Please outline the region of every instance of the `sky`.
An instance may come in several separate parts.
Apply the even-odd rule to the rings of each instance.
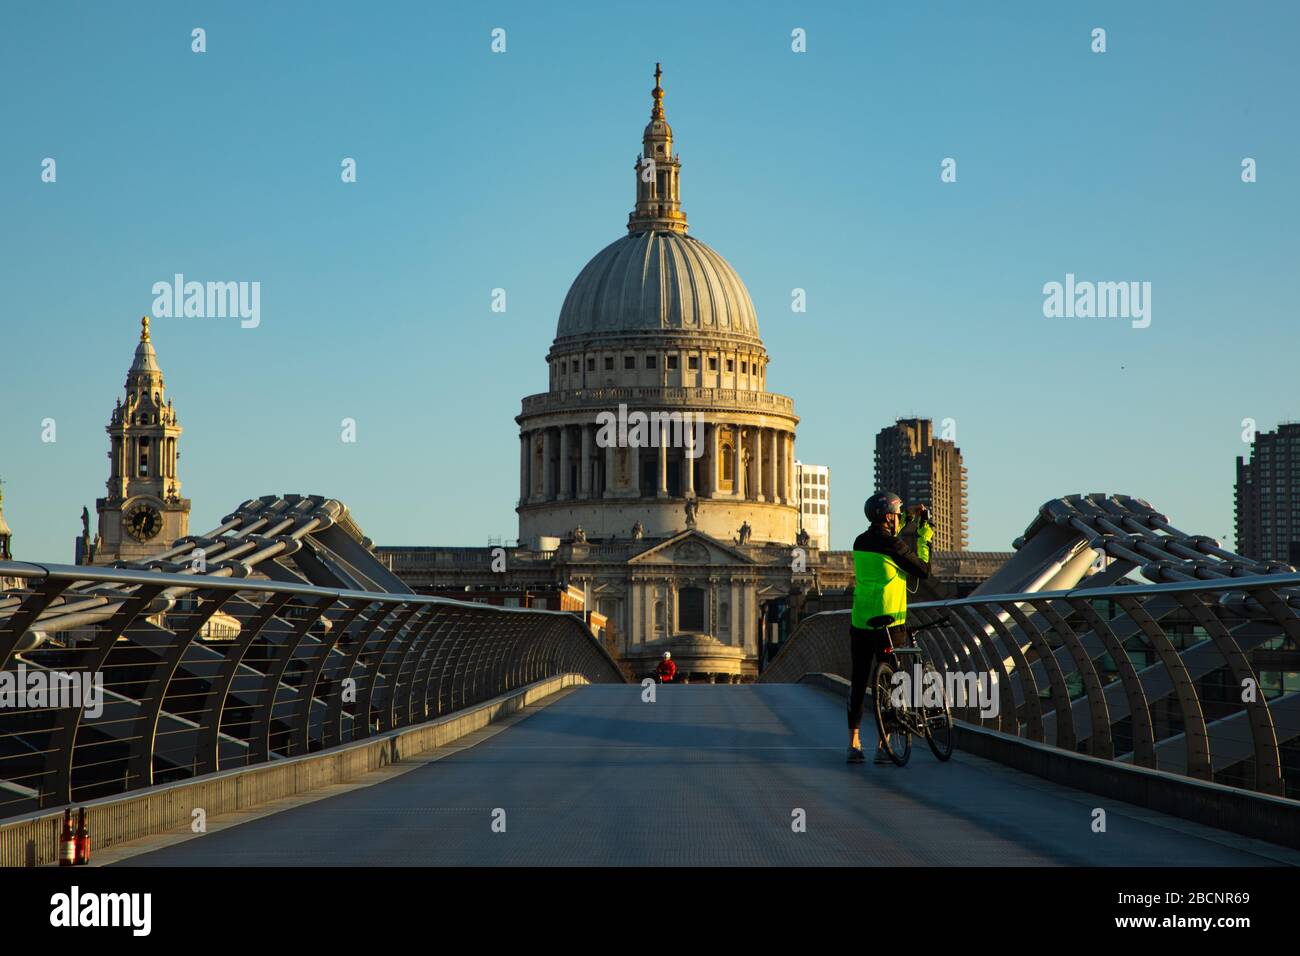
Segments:
[[[832,546],[850,548],[872,480],[874,434],[901,415],[951,419],[969,474],[970,547],[1006,551],[1046,500],[1081,491],[1143,496],[1184,530],[1232,540],[1233,488],[1246,418],[1263,430],[1300,417],[1295,384],[1300,137],[1295,120],[1300,7],[1292,3],[722,3],[654,3],[44,3],[0,6],[0,476],[17,559],[70,563],[81,510],[105,492],[108,420],[159,280],[260,282],[260,324],[245,328],[237,318],[155,318],[152,338],[182,425],[180,476],[198,534],[252,496],[308,492],[342,499],[373,541],[387,545],[478,545],[517,534],[519,400],[547,388],[546,354],[566,290],[586,261],[624,232],[655,62],[661,60],[691,233],[725,256],[749,287],[769,355],[768,388],[795,399],[798,458],[831,467]],[[1150,319],[1044,316],[1045,283],[1076,281],[1150,283]],[[342,442],[342,419],[356,420],[356,442]],[[342,182],[343,159],[356,160],[356,183]],[[806,290],[806,312],[791,311],[793,289]],[[506,289],[506,312],[491,311],[495,288]],[[194,28],[206,31],[206,53],[192,51]],[[1244,159],[1255,160],[1256,182],[1242,182]],[[55,182],[41,181],[46,158],[55,159]],[[955,160],[956,182],[941,179],[945,159]]]

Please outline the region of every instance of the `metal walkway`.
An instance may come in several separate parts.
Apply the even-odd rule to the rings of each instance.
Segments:
[[[658,687],[657,703],[642,703],[640,686],[592,685],[558,697],[517,724],[471,748],[393,778],[125,860],[120,865],[170,866],[379,865],[1033,865],[1196,866],[1297,864],[1300,853],[1067,789],[963,753],[941,766],[921,743],[907,768],[845,765],[843,703],[808,685],[763,685]],[[1093,807],[1107,809],[1107,833],[1091,832]],[[493,808],[505,809],[506,833],[492,832]],[[792,832],[793,809],[806,811],[807,832]],[[875,744],[869,721],[863,743]]]

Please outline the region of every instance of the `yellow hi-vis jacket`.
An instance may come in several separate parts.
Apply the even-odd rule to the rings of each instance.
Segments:
[[[877,524],[858,536],[854,543],[853,554],[855,582],[851,622],[856,628],[869,628],[868,621],[883,615],[892,617],[892,626],[906,623],[908,577],[925,578],[930,576],[930,541],[935,533],[928,522],[921,525],[917,533],[917,549],[914,553],[899,537],[889,535]]]

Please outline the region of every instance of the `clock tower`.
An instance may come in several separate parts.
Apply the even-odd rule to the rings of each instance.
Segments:
[[[119,399],[106,429],[110,437],[110,474],[107,484],[108,496],[97,500],[98,540],[93,550],[95,564],[145,560],[170,548],[176,539],[187,535],[191,501],[180,497],[177,442],[182,431],[171,402],[166,398],[163,377],[150,336],[148,316],[141,319],[140,339],[125,384],[125,401]]]

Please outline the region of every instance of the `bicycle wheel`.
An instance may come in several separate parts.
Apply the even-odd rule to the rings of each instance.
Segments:
[[[896,707],[891,699],[893,670],[889,664],[881,663],[877,669],[873,693],[873,707],[879,738],[891,760],[898,766],[903,766],[909,761],[911,750],[911,736],[902,720],[907,704]]]
[[[925,667],[926,681],[929,682],[928,675],[932,673],[939,676],[938,688],[942,699],[941,705],[927,703],[922,709],[926,739],[936,758],[942,762],[951,759],[954,743],[954,737],[952,719],[945,689],[940,675],[930,662],[926,661]],[[927,693],[923,685],[922,694]]]

